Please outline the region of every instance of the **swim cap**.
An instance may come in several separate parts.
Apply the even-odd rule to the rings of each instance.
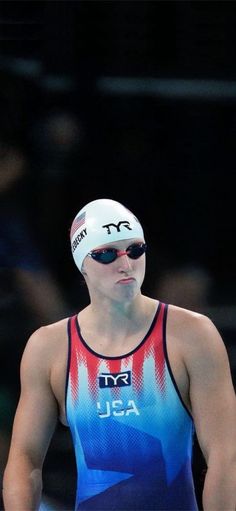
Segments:
[[[99,199],[91,202],[84,206],[77,214],[72,224],[70,234],[72,252],[75,263],[81,272],[82,264],[84,259],[90,251],[95,249],[102,245],[112,242],[134,238],[138,238],[144,240],[144,234],[140,223],[133,213],[124,206],[118,202],[110,199]]]

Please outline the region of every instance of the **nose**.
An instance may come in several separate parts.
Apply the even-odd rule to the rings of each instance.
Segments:
[[[129,271],[131,268],[131,261],[129,257],[128,256],[126,251],[121,251],[121,250],[117,252],[119,264],[119,270],[122,271]]]

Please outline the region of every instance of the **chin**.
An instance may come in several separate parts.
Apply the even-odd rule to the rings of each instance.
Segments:
[[[136,297],[140,294],[140,287],[134,286],[123,286],[116,295],[116,299],[122,303],[125,302],[130,302],[134,301]]]

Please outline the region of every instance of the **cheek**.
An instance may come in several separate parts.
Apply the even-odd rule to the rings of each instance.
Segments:
[[[137,261],[139,268],[141,272],[145,273],[146,265],[146,259],[144,256],[142,257],[138,260]]]
[[[136,260],[136,265],[135,272],[136,270],[136,275],[139,281],[140,286],[141,285],[143,281],[145,276],[146,264],[146,259],[144,258],[145,259],[141,259],[137,261]]]
[[[87,282],[91,284],[96,286],[97,284],[102,285],[106,280],[109,276],[110,272],[110,268],[109,265],[104,265],[91,261],[91,265],[89,260],[85,266],[84,264],[84,269],[86,273],[87,277]]]
[[[144,260],[144,263],[142,265],[141,272],[142,278],[142,282],[143,282],[145,275],[146,267],[146,263]]]

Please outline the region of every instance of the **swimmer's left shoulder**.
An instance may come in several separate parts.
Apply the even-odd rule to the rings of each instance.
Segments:
[[[208,317],[208,316],[198,312],[192,311],[192,310],[177,306],[172,304],[168,304],[168,316],[170,317],[178,323],[186,323],[186,326],[189,322],[192,326],[192,324],[199,324],[204,322],[211,321]]]
[[[211,319],[207,315],[193,311],[173,305],[168,305],[168,321],[175,331],[179,333],[183,339],[192,339],[195,341],[199,340],[200,341],[207,342],[207,340],[215,339],[217,343],[222,339],[216,327]]]

